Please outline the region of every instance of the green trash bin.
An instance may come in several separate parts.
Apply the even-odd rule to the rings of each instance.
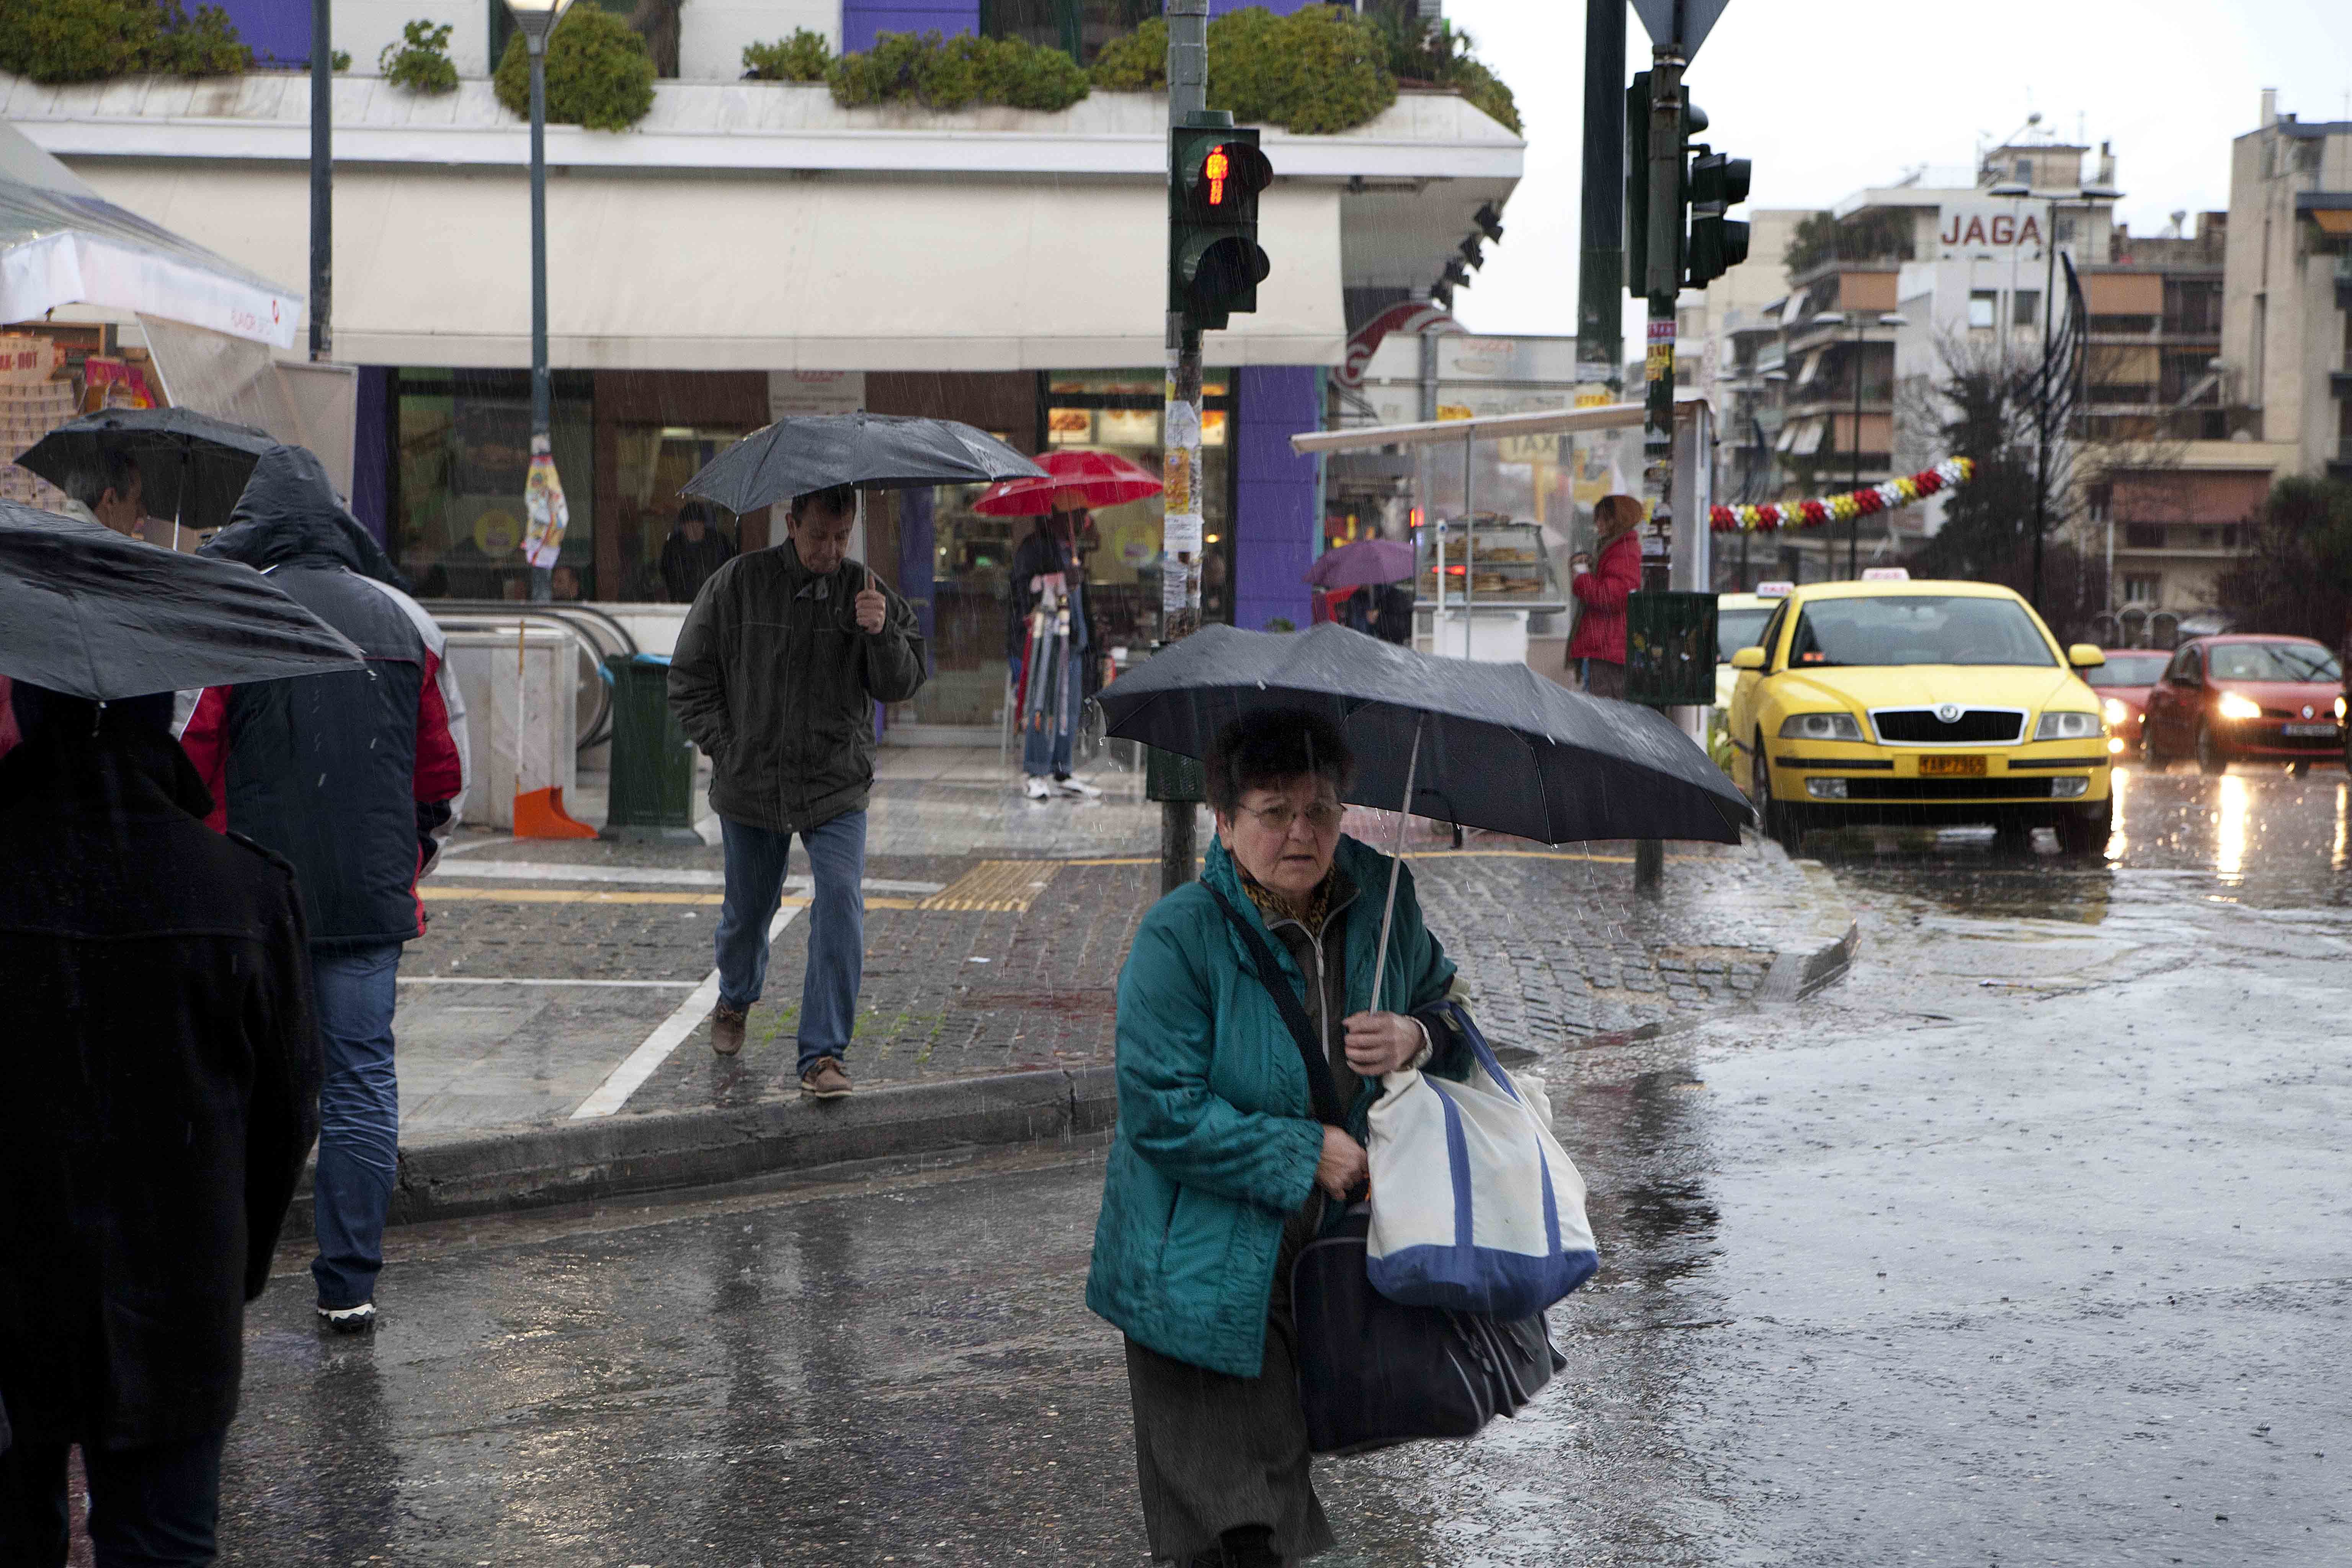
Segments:
[[[1685,592],[1636,592],[1628,597],[1625,696],[1628,701],[1657,707],[1710,705],[1715,701],[1717,601],[1715,594]]]
[[[670,710],[667,699],[668,658],[643,653],[611,657],[604,665],[613,685],[613,726],[608,816],[604,837],[696,846],[702,842],[693,825],[693,791],[697,752]]]

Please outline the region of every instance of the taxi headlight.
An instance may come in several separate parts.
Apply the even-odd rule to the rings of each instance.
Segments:
[[[1864,738],[1858,723],[1851,714],[1842,712],[1796,714],[1786,719],[1780,731],[1780,738],[1790,740],[1863,742]]]
[[[2054,710],[2044,712],[2040,718],[2033,737],[2035,741],[2096,739],[2102,732],[2099,715],[2092,712]]]
[[[2235,692],[2222,695],[2217,706],[2221,717],[2231,720],[2252,720],[2262,717],[2262,710],[2259,704]]]
[[[2052,780],[2051,792],[2053,798],[2079,798],[2086,795],[2089,782],[2086,777],[2075,775],[2057,776]]]
[[[2122,724],[2129,719],[2129,710],[2118,700],[2111,698],[2104,700],[2103,710],[2105,718],[2110,724]]]

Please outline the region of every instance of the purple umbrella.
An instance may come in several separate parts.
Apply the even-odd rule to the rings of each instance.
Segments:
[[[1415,559],[1412,545],[1404,542],[1375,538],[1362,540],[1328,551],[1319,557],[1305,579],[1308,584],[1328,589],[1351,588],[1370,584],[1385,584],[1409,580],[1414,575]]]

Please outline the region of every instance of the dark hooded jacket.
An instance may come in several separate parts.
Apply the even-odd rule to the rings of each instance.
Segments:
[[[258,1295],[315,1127],[320,1067],[305,934],[291,868],[257,847],[206,830],[207,793],[160,722],[141,723],[120,703],[92,725],[87,703],[70,721],[27,721],[27,738],[0,763],[0,1399],[18,1440],[128,1447],[194,1437],[225,1427],[237,1408],[244,1302]]]
[[[414,885],[435,848],[430,835],[447,822],[465,784],[462,709],[441,668],[442,637],[423,608],[368,568],[390,564],[342,507],[315,455],[282,445],[263,454],[227,527],[200,552],[244,562],[352,641],[367,658],[365,668],[204,692],[183,734],[183,743],[219,805],[212,820],[285,857],[296,868],[313,942],[352,945],[403,942],[423,934],[424,913]]]

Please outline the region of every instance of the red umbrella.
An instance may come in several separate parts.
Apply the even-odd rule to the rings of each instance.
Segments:
[[[1050,512],[1056,491],[1076,490],[1089,508],[1107,507],[1159,494],[1163,489],[1162,480],[1137,464],[1109,452],[1082,449],[1060,449],[1036,459],[1048,476],[1043,479],[1018,479],[993,483],[972,506],[973,512],[992,516],[1037,516]]]

